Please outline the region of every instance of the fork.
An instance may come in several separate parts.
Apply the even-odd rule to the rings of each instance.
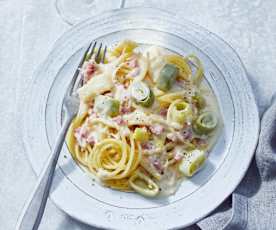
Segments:
[[[56,139],[55,146],[44,167],[39,177],[36,185],[34,190],[25,205],[18,220],[16,227],[16,230],[37,230],[40,224],[43,215],[50,191],[51,186],[53,179],[56,166],[61,150],[63,146],[66,134],[72,120],[76,115],[78,111],[79,101],[76,92],[77,88],[81,85],[82,79],[82,74],[80,74],[80,70],[84,62],[92,57],[95,58],[96,63],[104,63],[107,47],[104,48],[103,55],[101,55],[102,43],[100,45],[95,56],[93,56],[96,48],[97,42],[90,43],[83,56],[78,66],[68,87],[63,100],[63,108],[65,112],[66,116],[61,129]]]

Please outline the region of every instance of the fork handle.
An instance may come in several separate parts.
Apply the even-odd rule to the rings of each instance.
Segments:
[[[17,222],[16,230],[37,230],[41,221],[45,208],[53,179],[56,166],[64,141],[67,131],[72,120],[73,116],[71,116],[66,118],[59,133],[55,143],[55,146],[44,167],[38,179],[37,183],[33,192],[27,201]]]

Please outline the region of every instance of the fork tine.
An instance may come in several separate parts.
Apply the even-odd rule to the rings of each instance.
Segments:
[[[104,63],[107,50],[107,46],[105,46],[103,54],[101,61],[101,63]]]
[[[94,53],[97,42],[95,41],[91,50],[89,48],[89,51],[86,56],[87,56],[86,58],[87,62],[90,58],[91,60],[91,58]]]
[[[96,56],[95,57],[95,61],[98,63],[101,61],[99,60],[102,46],[102,43],[101,43],[97,52]]]
[[[85,51],[81,60],[73,76],[67,91],[70,95],[75,91],[82,77],[81,74],[79,74],[81,68],[86,59],[87,55],[87,54],[89,51],[93,43],[94,42],[91,42],[88,47]],[[94,43],[95,45],[95,42]],[[93,46],[94,48],[94,45]]]
[[[79,70],[82,66],[85,60],[86,56],[90,49],[92,45],[92,42],[91,42],[88,47],[85,51],[85,52],[79,64],[75,73],[73,77],[74,78],[77,73],[78,75]]]

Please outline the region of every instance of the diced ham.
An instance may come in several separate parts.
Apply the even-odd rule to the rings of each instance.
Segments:
[[[95,144],[95,140],[94,136],[90,134],[87,138],[87,140],[86,138],[87,143],[94,145]]]
[[[84,147],[86,144],[86,139],[88,134],[86,130],[85,129],[81,127],[82,128],[79,128],[75,129],[74,134],[75,137],[78,143],[81,147]]]
[[[143,142],[141,145],[142,148],[146,150],[150,150],[154,148],[153,144],[150,142]]]
[[[160,115],[164,117],[168,116],[167,115],[167,109],[163,108],[160,110]]]
[[[122,98],[122,102],[120,108],[120,113],[123,114],[127,114],[131,112],[132,112],[131,104],[131,100],[130,102],[128,95],[124,95],[123,100]]]
[[[118,117],[114,117],[113,120],[115,122],[119,125],[126,125],[127,124],[126,121],[121,117],[123,116],[116,116]]]
[[[126,106],[122,106],[120,110],[121,113],[123,114],[127,114],[131,112],[132,111],[130,107]]]
[[[128,65],[130,68],[134,68],[138,66],[138,62],[136,58],[131,59],[128,63]]]
[[[155,157],[149,157],[149,161],[152,166],[159,172],[163,174],[164,169],[161,163],[160,159],[158,159]]]
[[[189,127],[187,128],[182,131],[181,132],[182,137],[186,140],[190,140],[192,137],[192,133],[193,135],[191,127]]]
[[[96,67],[94,63],[89,63],[86,68],[86,71],[87,75],[91,75],[96,71]]]
[[[184,142],[188,140],[191,140],[193,138],[193,134],[191,125],[186,123],[185,122],[184,127],[181,131],[172,133],[168,133],[167,136],[168,139],[174,142]]]
[[[159,172],[163,171],[163,168],[159,160],[156,159],[153,163],[153,165]]]
[[[95,74],[96,68],[96,67],[94,63],[89,62],[85,67],[83,74],[83,79],[84,83],[88,82],[93,76],[94,72]]]
[[[158,135],[162,134],[163,131],[164,133],[164,127],[160,125],[153,125],[149,127],[150,131],[154,134]]]
[[[88,134],[87,130],[83,127],[80,129],[80,133],[81,137],[86,138]]]
[[[176,153],[174,157],[174,160],[178,162],[179,161],[183,158],[183,155],[178,153]]]

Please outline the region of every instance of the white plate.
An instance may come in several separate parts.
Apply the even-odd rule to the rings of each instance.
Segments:
[[[59,207],[71,216],[88,224],[104,228],[125,229],[163,229],[184,227],[196,222],[207,215],[232,193],[243,177],[251,161],[258,138],[259,122],[257,109],[245,70],[238,56],[230,46],[215,35],[199,26],[176,17],[172,14],[152,8],[131,8],[118,11],[107,12],[96,18],[81,23],[62,36],[56,43],[54,48],[44,63],[40,65],[35,75],[26,99],[24,118],[23,138],[28,155],[35,172],[39,173],[54,144],[54,140],[61,126],[61,103],[67,85],[87,44],[93,40],[101,41],[108,46],[126,38],[132,39],[142,44],[152,44],[159,45],[181,54],[195,53],[203,62],[206,78],[217,97],[224,122],[224,127],[218,142],[210,154],[209,160],[205,168],[190,180],[184,181],[176,194],[170,197],[161,199],[146,199],[136,194],[120,192],[105,188],[93,182],[74,162],[65,145],[61,154],[52,188],[51,198]]]

